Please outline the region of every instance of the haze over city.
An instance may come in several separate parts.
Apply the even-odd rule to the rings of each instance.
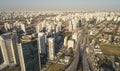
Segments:
[[[120,7],[120,0],[0,0],[0,71],[120,71]]]
[[[18,10],[96,10],[100,11],[98,10],[113,11],[118,11],[120,10],[119,6],[120,8],[120,0],[0,0],[0,10],[8,11],[15,10],[13,11]]]

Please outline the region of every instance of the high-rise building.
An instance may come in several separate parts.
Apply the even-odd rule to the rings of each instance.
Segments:
[[[76,43],[78,38],[78,33],[74,33],[72,36],[72,39],[74,39]]]
[[[49,51],[48,49],[49,53],[48,56],[49,54],[49,59],[52,60],[54,60],[55,52],[55,45],[54,47],[55,43],[55,39],[53,38],[48,38],[48,47]]]
[[[26,28],[25,24],[22,23],[21,25],[21,29],[25,34],[26,32]]]
[[[80,19],[77,24],[77,27],[81,27],[82,23],[82,21]]]
[[[40,31],[40,27],[38,23],[35,27],[36,31],[36,33],[39,33]]]
[[[44,32],[40,32],[39,34],[38,32],[38,46],[40,53],[44,54],[48,53],[47,52],[45,41],[45,36]]]
[[[19,64],[18,52],[17,47],[17,43],[16,45],[17,41],[17,35],[13,33],[7,33],[0,36],[4,39],[5,45],[7,51],[9,63],[10,67],[11,66]]]
[[[23,53],[22,46],[20,42],[18,45],[17,43],[18,52],[20,60],[20,65],[21,71],[26,71],[25,66],[24,58]]]
[[[19,43],[17,44],[18,52],[20,60],[20,63],[21,71],[40,71],[41,66],[40,68],[40,62],[41,64],[39,57],[40,59],[40,54],[38,52],[37,41],[31,41],[33,42],[23,43]]]
[[[76,19],[72,19],[73,30],[76,30],[78,25],[78,24]]]
[[[8,56],[7,53],[4,41],[4,40],[0,35],[0,71],[5,71],[5,69],[9,64]]]
[[[60,32],[62,28],[62,24],[63,23],[59,22],[58,23],[56,26],[56,33]]]
[[[73,29],[73,25],[70,20],[69,25],[69,31],[72,31]]]
[[[76,24],[75,20],[72,19],[73,30],[77,29],[77,22]]]
[[[67,35],[64,39],[64,46],[66,47],[67,46],[67,42],[68,38]]]
[[[59,26],[57,24],[55,32],[58,33],[59,31]]]

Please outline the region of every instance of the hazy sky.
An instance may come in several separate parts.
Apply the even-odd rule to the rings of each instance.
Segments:
[[[3,10],[119,10],[120,12],[120,0],[0,0],[0,8],[1,12]]]

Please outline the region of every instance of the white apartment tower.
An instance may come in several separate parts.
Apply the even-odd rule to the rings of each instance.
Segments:
[[[78,38],[78,33],[74,33],[72,36],[72,39],[76,40],[74,41],[77,42]]]
[[[77,22],[76,24],[75,20],[72,19],[73,30],[77,29]]]
[[[5,71],[5,69],[9,64],[8,56],[7,51],[5,45],[4,40],[0,35],[0,71]]]
[[[26,33],[26,28],[25,24],[22,23],[21,26],[21,30],[24,30],[22,31]]]
[[[58,32],[62,30],[62,23],[60,22],[59,21],[56,27],[56,32]]]
[[[65,36],[64,41],[64,46],[66,47],[67,46],[67,42],[68,38],[69,37]]]
[[[70,20],[69,25],[69,31],[72,31],[73,29],[73,25]]]
[[[17,43],[16,45],[17,41],[17,37],[16,34],[8,33],[4,34],[3,33],[2,37],[4,40],[5,46],[7,51],[9,63],[10,66],[13,65],[19,64],[18,52],[17,47]]]
[[[49,58],[50,60],[54,60],[55,50],[55,46],[54,48],[55,42],[54,43],[55,39],[53,38],[48,38],[48,47],[49,51],[48,49],[49,54]]]

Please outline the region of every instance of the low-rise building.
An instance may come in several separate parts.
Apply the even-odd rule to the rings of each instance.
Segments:
[[[65,56],[64,60],[65,64],[68,64],[70,59],[70,57],[69,56]]]
[[[102,54],[102,51],[99,45],[95,45],[93,51],[94,49],[95,54]]]
[[[70,47],[74,48],[75,43],[74,40],[68,40],[68,48],[72,48]]]

